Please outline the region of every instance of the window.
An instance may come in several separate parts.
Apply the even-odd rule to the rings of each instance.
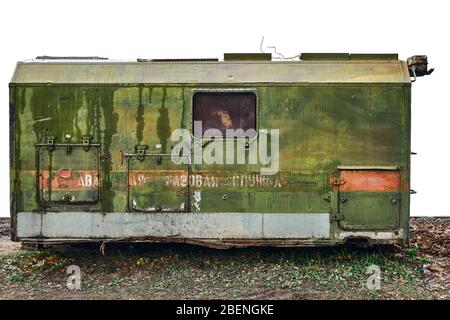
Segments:
[[[196,92],[193,98],[193,117],[194,121],[201,121],[202,125],[202,137],[207,129],[218,129],[225,137],[227,129],[241,129],[245,131],[249,129],[256,130],[256,95],[252,92]],[[195,137],[200,137],[198,132],[194,131]]]

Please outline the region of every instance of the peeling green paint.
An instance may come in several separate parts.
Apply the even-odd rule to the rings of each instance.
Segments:
[[[159,108],[159,116],[156,123],[156,127],[157,135],[160,140],[162,153],[167,153],[167,148],[168,140],[171,134],[170,120],[168,110],[165,106],[166,102],[167,94],[166,87],[161,90],[163,91],[161,103],[161,108]]]

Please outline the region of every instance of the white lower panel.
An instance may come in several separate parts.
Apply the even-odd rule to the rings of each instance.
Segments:
[[[216,239],[272,239],[276,238],[309,239],[325,239],[330,237],[329,213],[105,213],[83,212],[49,212],[45,213],[25,212],[19,212],[17,219],[17,237],[22,238],[42,237],[49,238],[119,238],[142,237],[172,237]]]

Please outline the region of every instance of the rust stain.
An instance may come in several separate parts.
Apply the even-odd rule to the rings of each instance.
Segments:
[[[411,191],[410,190],[410,188],[409,179],[405,178],[402,181],[402,191],[407,192]]]
[[[395,171],[367,170],[346,170],[341,172],[341,176],[342,183],[339,187],[339,191],[354,191],[377,192],[394,192],[400,190],[401,184],[400,173]]]
[[[122,150],[118,151],[120,152],[120,163],[122,167],[124,165],[125,155],[124,151]]]
[[[65,179],[69,179],[71,176],[71,170],[67,168],[62,168],[64,169],[60,169],[58,174],[60,178]]]

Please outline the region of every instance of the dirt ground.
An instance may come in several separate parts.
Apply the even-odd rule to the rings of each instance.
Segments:
[[[53,247],[39,251],[21,250],[19,244],[9,241],[9,220],[0,218],[0,299],[218,299],[439,299],[450,299],[450,218],[411,218],[411,243],[404,247],[378,247],[367,249],[358,249],[345,247],[327,248],[258,248],[219,250],[187,245],[171,244],[107,244],[103,255],[99,249],[99,244],[63,246]],[[81,290],[67,289],[67,268],[71,265],[78,265],[81,271]],[[380,267],[380,289],[375,290],[367,288],[367,269],[371,264]]]
[[[0,257],[11,253],[20,249],[20,244],[15,242],[10,241],[9,222],[9,218],[0,218]]]

